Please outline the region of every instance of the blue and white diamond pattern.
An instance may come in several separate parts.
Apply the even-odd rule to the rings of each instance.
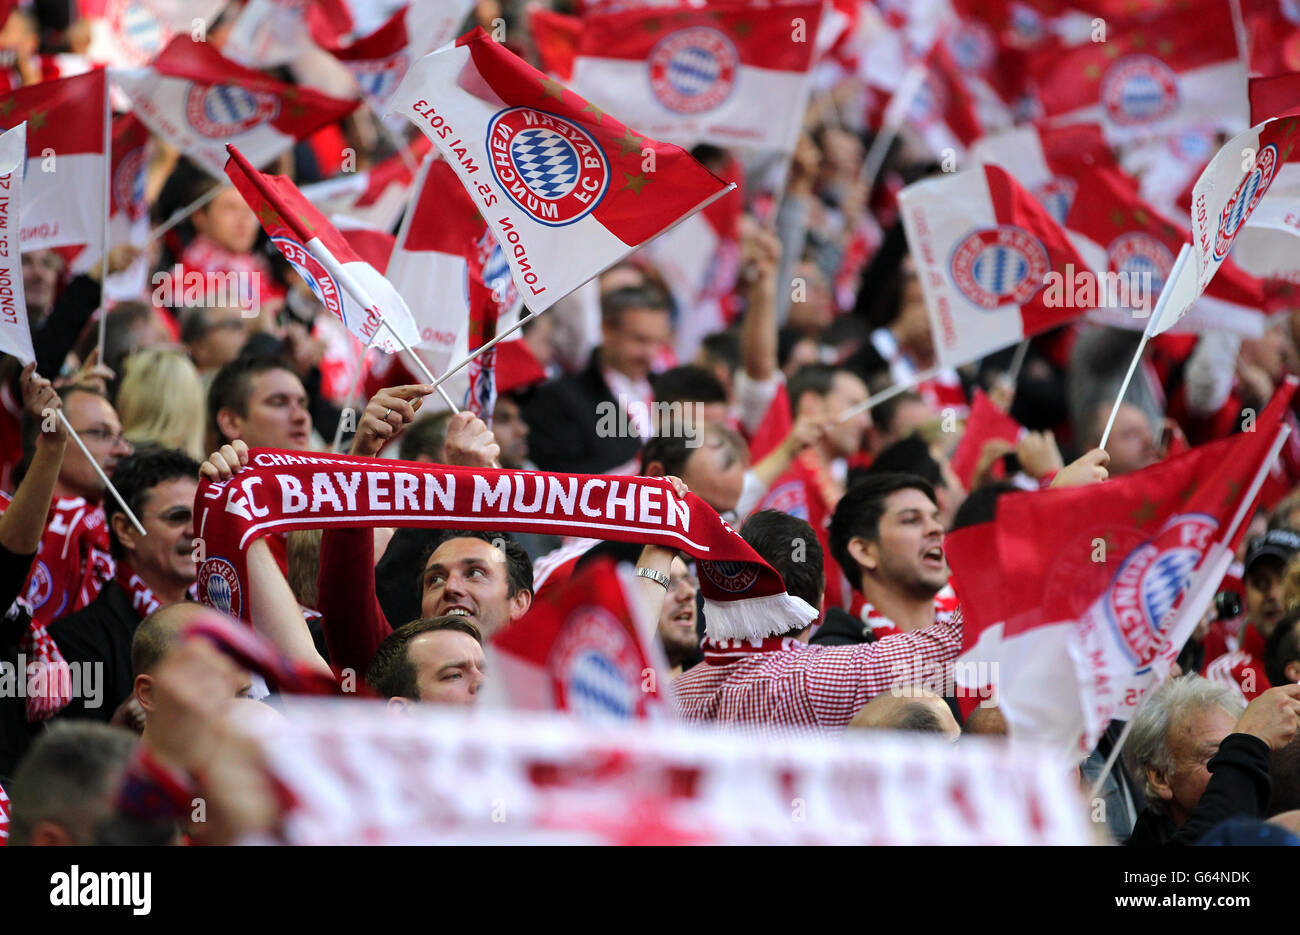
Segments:
[[[230,123],[237,124],[255,115],[258,111],[259,102],[254,94],[243,88],[233,85],[219,85],[211,88],[203,100],[205,115],[214,122],[223,124]]]
[[[511,156],[521,177],[528,188],[541,197],[552,200],[562,198],[573,189],[578,179],[579,161],[575,148],[557,132],[543,127],[533,127],[520,132],[511,144]]]
[[[1014,292],[1020,285],[1028,274],[1028,263],[1025,257],[1018,251],[999,246],[992,246],[981,251],[972,264],[972,274],[980,286],[989,292],[1001,296]]]
[[[669,80],[675,91],[686,96],[697,95],[709,89],[718,79],[720,72],[720,66],[714,55],[704,48],[694,46],[690,46],[675,54],[669,63],[667,71]]]

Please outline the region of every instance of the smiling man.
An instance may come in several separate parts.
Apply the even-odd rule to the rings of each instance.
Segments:
[[[853,621],[853,629],[861,631],[846,638],[840,626],[824,626],[812,642],[831,645],[868,640],[926,628],[954,610],[957,602],[947,587],[949,572],[943,550],[944,528],[933,487],[919,476],[899,473],[872,474],[849,489],[837,506],[830,524],[830,550],[841,569],[866,600],[859,619]]]
[[[421,612],[425,618],[449,616],[460,617],[475,625],[483,636],[489,637],[507,623],[521,617],[532,603],[532,564],[522,546],[503,533],[468,530],[448,531],[436,542],[424,562],[421,580]]]
[[[266,357],[240,358],[221,368],[213,380],[209,393],[209,415],[218,440],[222,444],[238,439],[247,443],[250,448],[261,447],[300,450],[309,448],[313,426],[308,395],[296,373],[280,360]]]

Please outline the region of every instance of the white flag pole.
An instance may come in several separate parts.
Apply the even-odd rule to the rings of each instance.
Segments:
[[[147,535],[146,531],[137,517],[124,500],[96,460],[88,450],[76,431],[72,428],[62,410],[58,409],[57,414],[72,438],[105,486],[108,491],[117,502],[142,537]]]
[[[110,82],[105,78],[104,107],[103,147],[104,155],[103,192],[103,209],[101,235],[101,275],[100,279],[101,297],[98,312],[98,361],[105,363],[105,349],[107,306],[105,299],[109,272],[109,219],[111,212],[112,142],[112,110],[110,100]]]
[[[905,72],[895,93],[886,108],[881,129],[875,137],[864,159],[861,178],[866,182],[868,198],[890,148],[899,130],[906,120],[914,99],[923,86],[927,73],[927,68],[923,62],[915,62]]]
[[[148,233],[145,243],[151,242],[173,228],[212,200],[228,186],[218,184],[194,201],[174,212],[168,219],[158,226],[151,229]]]
[[[1165,330],[1161,325],[1168,304],[1174,293],[1173,286],[1178,280],[1185,265],[1192,257],[1191,245],[1184,244],[1163,286],[1157,303],[1132,359],[1108,418],[1105,428],[1098,445],[1099,448],[1105,449],[1119,409],[1122,404],[1129,386],[1149,339]]]
[[[917,372],[908,379],[871,396],[865,401],[847,409],[838,416],[836,421],[842,422],[855,417],[881,403],[898,395],[939,374],[944,368],[940,366],[935,366]]]

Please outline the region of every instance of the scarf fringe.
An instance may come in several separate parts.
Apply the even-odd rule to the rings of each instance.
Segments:
[[[786,593],[724,602],[705,599],[705,633],[708,638],[720,640],[738,640],[761,639],[785,634],[794,629],[802,629],[819,619],[819,612],[802,599]]]

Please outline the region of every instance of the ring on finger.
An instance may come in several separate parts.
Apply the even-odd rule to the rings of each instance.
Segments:
[[[386,411],[383,422],[389,422],[389,416],[391,415],[392,409],[388,408]]]

